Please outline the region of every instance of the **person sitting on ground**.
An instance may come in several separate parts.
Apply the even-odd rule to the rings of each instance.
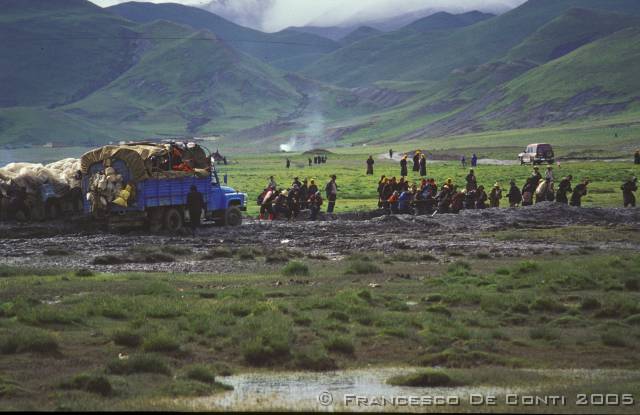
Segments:
[[[509,198],[510,207],[513,208],[519,206],[522,201],[522,194],[520,190],[517,186],[515,180],[511,180],[510,183],[510,189],[508,194],[507,195],[508,200]]]
[[[500,200],[502,199],[502,190],[499,183],[496,182],[491,190],[489,195],[490,207],[493,208],[499,208],[500,204]]]
[[[466,197],[466,189],[463,189],[461,193],[454,189],[454,193],[451,199],[451,202],[450,207],[451,213],[459,213],[464,207],[464,201]]]
[[[571,201],[570,205],[576,207],[581,207],[581,200],[583,196],[587,195],[588,192],[587,189],[588,184],[590,183],[588,179],[584,179],[583,182],[575,186],[571,197]]]
[[[398,191],[394,191],[391,196],[387,199],[387,203],[389,211],[392,213],[397,214],[398,212],[398,205],[399,193]]]
[[[630,207],[636,207],[636,199],[634,193],[637,189],[637,178],[633,177],[622,185],[621,189],[623,193],[623,204],[625,208]]]
[[[276,196],[273,202],[273,210],[274,212],[273,219],[277,219],[281,217],[289,219],[290,217],[290,211],[288,207],[288,193],[285,189]]]
[[[571,185],[572,175],[568,175],[567,177],[563,178],[560,182],[556,195],[556,201],[563,204],[567,205],[568,203],[567,193],[573,191]]]
[[[320,212],[323,201],[322,197],[320,192],[315,192],[317,193],[312,194],[308,200],[307,203],[309,207],[310,211],[310,220],[316,220],[319,212]]]

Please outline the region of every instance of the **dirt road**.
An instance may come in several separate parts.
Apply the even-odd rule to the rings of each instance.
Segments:
[[[379,251],[390,254],[402,251],[428,253],[445,262],[453,250],[466,256],[484,252],[492,256],[523,256],[561,250],[578,250],[586,246],[591,249],[640,249],[634,242],[614,242],[598,247],[596,243],[552,243],[542,240],[517,241],[499,240],[491,237],[491,232],[513,229],[525,235],[527,230],[553,227],[560,228],[573,225],[588,225],[614,228],[624,225],[640,229],[640,209],[575,208],[553,203],[545,203],[526,208],[474,210],[464,211],[458,215],[416,216],[384,216],[379,213],[347,214],[321,221],[274,222],[247,220],[241,227],[229,228],[211,226],[202,228],[197,236],[148,235],[139,230],[123,234],[111,234],[72,223],[30,225],[0,224],[0,264],[46,267],[87,268],[103,271],[195,271],[246,272],[259,271],[265,264],[259,261],[244,261],[232,258],[201,260],[200,256],[212,248],[223,246],[231,248],[254,247],[265,251],[282,250],[295,251],[299,257],[319,255],[334,259],[356,252]],[[159,246],[166,245],[191,248],[192,254],[177,255],[174,262],[92,265],[95,257],[101,255],[125,256],[137,245]],[[68,251],[67,255],[56,255],[51,249]]]

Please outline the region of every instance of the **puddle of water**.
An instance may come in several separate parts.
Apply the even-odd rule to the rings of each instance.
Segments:
[[[489,395],[500,395],[517,392],[518,389],[486,386],[427,388],[391,386],[385,383],[388,378],[398,375],[411,373],[421,370],[416,368],[376,368],[317,373],[301,372],[269,372],[240,374],[226,377],[219,377],[218,381],[233,386],[235,390],[216,395],[191,400],[187,403],[197,410],[219,410],[250,411],[261,410],[330,411],[347,409],[362,411],[399,410],[412,409],[424,411],[427,405],[410,407],[394,406],[356,406],[352,398],[348,406],[344,406],[345,396],[359,396],[380,400],[384,398],[391,399],[395,397],[458,397],[461,404],[468,400],[470,394]],[[432,405],[434,409],[447,407]],[[325,398],[325,406],[319,402]]]

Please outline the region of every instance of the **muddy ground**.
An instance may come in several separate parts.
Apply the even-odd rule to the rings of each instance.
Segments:
[[[306,221],[261,221],[247,219],[241,227],[233,228],[206,226],[200,229],[196,238],[189,235],[148,234],[141,230],[124,233],[107,233],[81,221],[35,224],[0,224],[0,264],[42,267],[85,268],[100,271],[240,272],[258,272],[267,265],[263,262],[224,258],[203,261],[200,256],[215,247],[224,246],[231,248],[254,247],[264,251],[287,250],[299,256],[322,256],[335,259],[358,252],[379,251],[391,255],[401,252],[429,253],[441,261],[451,260],[451,256],[472,255],[482,252],[492,257],[509,256],[529,256],[538,254],[568,252],[587,249],[596,250],[640,249],[639,244],[633,241],[609,242],[602,244],[595,242],[552,242],[541,240],[526,240],[527,230],[586,225],[615,229],[622,226],[640,230],[640,209],[573,208],[553,203],[545,203],[525,208],[513,209],[489,209],[482,211],[464,211],[458,215],[414,216],[403,215],[386,216],[378,212],[340,215],[314,222]],[[93,265],[94,257],[108,254],[123,258],[137,245],[190,247],[192,254],[175,256],[175,262]],[[490,233],[503,230],[516,230],[523,235],[523,240],[497,240]],[[60,255],[50,251],[62,250]]]

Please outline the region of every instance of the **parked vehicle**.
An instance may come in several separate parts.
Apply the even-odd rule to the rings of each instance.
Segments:
[[[544,163],[553,164],[555,159],[554,158],[554,153],[551,145],[543,143],[537,143],[528,145],[524,152],[519,154],[518,158],[521,164],[529,163],[534,164],[540,164]]]
[[[180,230],[188,219],[185,203],[192,184],[202,193],[205,203],[205,218],[224,225],[237,226],[242,222],[242,211],[246,210],[246,195],[220,183],[214,164],[207,150],[193,143],[172,142],[167,144],[137,143],[115,146],[106,146],[87,153],[81,158],[81,169],[83,174],[82,189],[85,196],[84,207],[86,213],[106,222],[109,227],[127,227],[146,224],[153,232],[163,229],[172,232]]]

